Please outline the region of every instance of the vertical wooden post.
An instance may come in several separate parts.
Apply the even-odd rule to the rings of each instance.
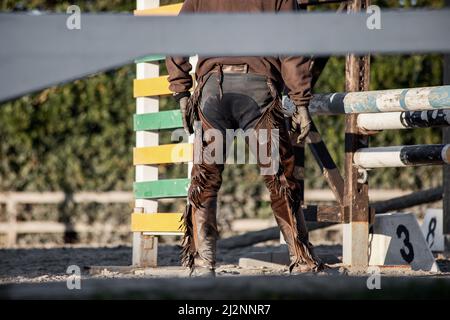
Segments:
[[[360,180],[361,175],[358,169],[353,163],[353,157],[355,152],[360,148],[368,147],[368,136],[360,133],[357,126],[357,115],[347,115],[345,122],[345,176],[344,199],[344,215],[349,219],[350,223],[344,225],[343,254],[343,262],[353,268],[366,268],[368,265],[368,244],[369,222],[369,213],[368,182]],[[358,56],[351,54],[346,57],[346,92],[365,91],[369,89],[370,69],[370,56]],[[352,4],[348,5],[349,12],[357,12],[365,8],[369,5],[369,1],[354,0]]]
[[[6,204],[6,211],[8,218],[8,230],[6,243],[7,247],[13,247],[16,245],[17,241],[17,204],[12,196],[9,196],[9,198]]]
[[[157,267],[157,258],[158,238],[151,235],[145,235],[141,232],[133,232],[133,247],[132,262],[133,266],[144,267]],[[135,181],[138,182],[158,180],[158,166],[136,165]],[[159,98],[138,97],[137,100],[136,114],[150,113],[159,111]],[[136,134],[136,147],[144,147],[157,146],[159,143],[159,132],[139,131]],[[153,78],[159,76],[159,63],[145,63],[137,63],[137,79]],[[157,213],[158,209],[158,200],[135,199],[135,204],[136,210],[146,213]],[[137,0],[137,9],[140,10],[159,7],[160,0]]]
[[[443,188],[444,192],[443,199],[443,230],[445,242],[445,250],[448,251],[450,250],[450,165],[444,165],[443,168]],[[450,54],[446,54],[444,57],[443,70],[444,68],[443,81],[444,85],[450,85]],[[443,128],[443,144],[450,144],[450,127]],[[446,0],[446,6],[450,8],[450,0]]]

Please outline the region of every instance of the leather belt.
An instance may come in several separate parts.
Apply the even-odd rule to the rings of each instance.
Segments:
[[[247,64],[241,64],[239,65],[222,65],[222,72],[225,73],[244,74],[248,73],[248,69],[249,69]]]

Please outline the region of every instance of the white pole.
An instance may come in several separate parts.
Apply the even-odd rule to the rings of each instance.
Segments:
[[[450,145],[414,145],[412,146],[393,146],[387,147],[365,148],[359,149],[354,155],[354,164],[366,169],[375,168],[398,167],[402,167],[420,165],[446,164],[450,163]]]
[[[393,147],[364,148],[357,151],[354,155],[354,163],[359,166],[365,168],[370,168],[393,167],[405,167],[406,165],[401,161],[400,154],[401,150],[403,146],[395,146]]]
[[[357,121],[358,127],[365,130],[372,130],[376,131],[378,130],[401,129],[406,128],[401,121],[401,112],[393,112],[391,113],[369,114],[359,114]]]
[[[450,126],[450,109],[441,109],[437,110],[419,111],[396,112],[392,112],[373,114],[359,114],[357,122],[359,128],[371,131],[415,128],[438,127],[443,127]]]

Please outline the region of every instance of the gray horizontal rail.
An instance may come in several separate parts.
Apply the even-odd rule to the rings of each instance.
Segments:
[[[112,69],[150,54],[189,55],[272,55],[340,55],[348,53],[368,53],[450,52],[450,10],[417,10],[411,11],[382,11],[381,16],[381,29],[371,30],[367,28],[368,14],[303,13],[279,14],[221,14],[185,15],[177,17],[135,17],[125,14],[81,14],[81,30],[69,30],[66,26],[67,15],[48,15],[0,14],[0,101],[9,99],[56,84],[83,77],[96,72]]]

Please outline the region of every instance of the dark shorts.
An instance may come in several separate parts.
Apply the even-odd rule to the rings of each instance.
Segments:
[[[221,99],[220,95],[219,78],[215,73],[211,75],[204,85],[202,92],[202,98],[200,104],[200,108],[204,116],[211,126],[220,130],[224,135],[226,129],[241,129],[245,130],[253,128],[265,110],[274,100],[269,87],[267,77],[254,74],[230,74],[224,73],[221,85],[223,94]]]

